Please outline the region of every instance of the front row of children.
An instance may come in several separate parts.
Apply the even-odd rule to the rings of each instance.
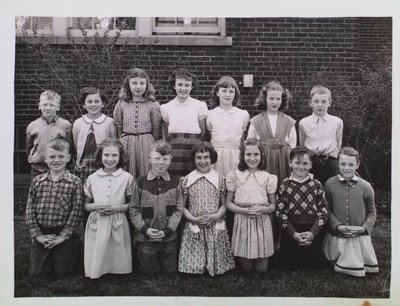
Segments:
[[[68,140],[59,136],[47,145],[44,159],[50,171],[37,176],[32,180],[26,211],[26,220],[32,238],[31,261],[31,273],[35,275],[50,273],[65,275],[73,273],[80,261],[80,242],[77,230],[83,215],[83,207],[90,212],[85,231],[84,264],[86,277],[97,278],[107,273],[124,274],[132,272],[131,240],[127,212],[134,227],[134,239],[140,263],[145,273],[150,275],[178,271],[186,273],[218,275],[234,268],[233,256],[237,257],[244,271],[267,272],[268,258],[275,253],[271,218],[275,213],[280,223],[280,251],[277,257],[284,267],[315,266],[323,263],[323,252],[329,261],[333,262],[335,271],[357,276],[364,276],[366,272],[378,272],[377,262],[370,236],[376,217],[374,201],[374,192],[370,184],[355,174],[359,164],[359,156],[356,150],[346,147],[340,151],[338,162],[340,174],[328,179],[324,188],[309,172],[312,166],[312,153],[303,147],[295,147],[290,154],[291,175],[277,187],[277,177],[265,171],[266,161],[263,148],[256,139],[248,139],[240,146],[240,159],[238,169],[229,173],[226,179],[210,166],[217,160],[217,153],[208,142],[200,142],[193,147],[192,156],[196,169],[183,178],[167,173],[173,156],[171,144],[161,140],[154,144],[150,153],[150,170],[147,175],[139,177],[135,183],[132,176],[123,170],[125,156],[121,141],[111,138],[102,141],[94,157],[100,168],[88,178],[83,189],[80,180],[64,168],[70,159]],[[235,213],[231,244],[224,219],[226,209]],[[186,220],[179,253],[177,229],[183,214]],[[328,219],[329,231],[324,238],[323,226]]]

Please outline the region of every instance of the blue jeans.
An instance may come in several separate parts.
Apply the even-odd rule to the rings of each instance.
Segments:
[[[161,272],[166,273],[172,273],[177,271],[178,254],[177,249],[177,244],[176,240],[165,242],[137,242],[137,254],[140,262],[144,270],[145,274],[150,275],[156,275]]]

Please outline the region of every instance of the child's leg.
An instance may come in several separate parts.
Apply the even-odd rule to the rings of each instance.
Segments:
[[[31,248],[30,263],[30,274],[34,276],[35,276],[52,273],[54,269],[51,261],[50,250],[45,248],[44,246],[35,239],[33,239]]]
[[[161,243],[155,242],[137,242],[137,254],[140,262],[144,270],[144,273],[148,275],[155,275],[159,274],[161,270],[160,265],[159,255],[161,248]]]
[[[240,263],[243,270],[248,273],[253,271],[253,261],[252,259],[242,258],[244,257],[239,257]]]
[[[161,259],[161,269],[163,273],[172,273],[177,272],[178,264],[178,263],[177,240],[167,242],[163,243],[163,252],[162,250],[160,261]]]
[[[60,276],[72,275],[78,271],[78,269],[82,267],[82,245],[78,234],[73,233],[70,238],[63,243],[54,247],[55,248],[51,249],[55,273]]]
[[[268,265],[269,261],[268,258],[259,258],[254,260],[254,268],[256,272],[261,273],[266,273],[268,269]]]

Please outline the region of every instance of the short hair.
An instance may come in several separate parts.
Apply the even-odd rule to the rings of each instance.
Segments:
[[[158,152],[158,153],[163,156],[172,154],[172,145],[168,142],[164,140],[157,140],[152,146],[151,152],[152,151]]]
[[[47,143],[47,148],[50,149],[52,149],[59,152],[65,152],[65,151],[69,152],[70,148],[70,144],[67,138],[66,138],[62,136],[57,136],[57,137],[49,141],[48,145]]]
[[[174,94],[176,94],[176,92],[174,88],[176,80],[177,79],[184,79],[192,82],[192,92],[197,87],[198,83],[197,77],[191,72],[188,70],[183,68],[179,68],[179,69],[174,70],[170,76],[169,76],[168,80],[170,87],[173,91]]]
[[[219,88],[234,88],[235,92],[235,96],[232,104],[234,105],[239,104],[240,98],[240,91],[237,84],[233,78],[229,76],[222,76],[217,82],[214,86],[211,92],[211,100],[212,104],[218,106],[220,105],[220,101],[218,96],[217,95]]]
[[[239,163],[238,168],[240,171],[244,171],[249,168],[248,167],[244,159],[245,151],[246,146],[254,145],[258,146],[258,147],[260,151],[260,163],[258,167],[259,170],[266,170],[267,166],[265,151],[263,147],[257,139],[253,138],[249,138],[243,142],[240,146]]]
[[[105,148],[109,146],[113,146],[117,148],[119,151],[120,156],[119,157],[119,161],[117,165],[117,169],[122,168],[124,167],[127,161],[127,157],[124,151],[123,145],[119,139],[110,137],[102,141],[98,147],[95,153],[95,161],[99,168],[103,168],[102,159],[102,154]]]
[[[311,163],[312,162],[313,152],[308,149],[304,146],[297,146],[290,151],[289,157],[290,161],[294,160],[296,158],[300,159],[301,158],[305,155],[308,155],[310,159]]]
[[[312,88],[310,92],[310,100],[316,94],[327,94],[330,101],[331,101],[331,91],[327,88],[321,85],[317,85]]]
[[[192,149],[191,154],[191,158],[194,163],[195,161],[195,157],[196,153],[202,153],[209,152],[211,161],[211,164],[217,163],[218,155],[216,151],[212,145],[209,142],[203,141],[196,143],[195,145]]]
[[[88,95],[93,94],[99,94],[101,100],[103,105],[105,105],[109,103],[109,101],[108,97],[104,94],[103,90],[93,86],[88,86],[81,88],[80,93],[81,95],[80,102],[83,106],[85,103],[85,101]]]
[[[357,163],[361,162],[360,161],[360,156],[359,152],[352,147],[347,146],[343,146],[340,150],[339,155],[340,158],[340,155],[354,156],[356,159]],[[338,159],[339,161],[339,158]]]
[[[40,99],[41,101],[42,97],[47,97],[47,99],[53,101],[53,100],[61,104],[61,96],[56,92],[52,90],[46,90],[40,94]]]
[[[282,94],[282,99],[281,104],[278,110],[280,111],[283,109],[287,107],[287,98],[289,91],[284,88],[280,83],[275,81],[271,81],[263,85],[262,89],[261,89],[258,97],[255,101],[254,105],[257,106],[261,106],[265,108],[266,110],[267,105],[266,98],[267,100],[268,91],[274,91],[272,90],[280,91]]]
[[[145,92],[143,96],[146,101],[155,101],[155,90],[153,86],[150,81],[149,77],[147,73],[144,69],[138,68],[134,68],[127,71],[127,75],[124,81],[119,94],[119,98],[123,100],[127,100],[129,101],[133,99],[132,93],[130,89],[129,80],[136,77],[142,78],[146,79],[146,88]]]

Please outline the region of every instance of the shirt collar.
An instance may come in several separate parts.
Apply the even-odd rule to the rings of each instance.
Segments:
[[[58,181],[62,179],[69,181],[67,182],[72,182],[72,174],[67,170],[65,170],[61,177],[60,177]],[[50,171],[48,171],[43,174],[43,175],[39,180],[39,181],[50,180],[51,180]]]
[[[93,123],[94,122],[99,124],[103,123],[106,118],[106,115],[105,114],[101,114],[101,116],[95,119],[94,120],[89,118],[86,113],[83,117],[84,121],[89,124]]]
[[[318,116],[313,113],[311,116],[312,116],[312,121],[315,123],[317,123],[320,118],[321,118],[325,121],[329,120],[328,119],[329,114],[327,113],[322,116]]]
[[[186,105],[190,105],[192,99],[190,95],[186,100],[185,102],[180,102],[176,96],[174,100],[173,100],[175,105],[182,105],[182,104]]]
[[[153,180],[158,177],[164,178],[162,179],[165,181],[170,181],[170,176],[168,172],[166,170],[162,175],[158,175],[156,174],[151,170],[150,170],[147,175],[147,180],[149,181]]]
[[[232,114],[236,112],[237,110],[237,108],[235,107],[233,107],[229,110],[225,110],[223,109],[219,106],[215,108],[215,112],[219,114],[225,113]]]
[[[241,171],[239,170],[235,171],[238,179],[243,185],[250,175],[253,175],[259,186],[261,186],[268,180],[268,176],[266,171],[262,171],[258,170],[254,172],[250,172],[250,171],[246,169],[245,171]]]
[[[118,176],[124,171],[122,170],[124,169],[120,168],[115,171],[111,173],[107,173],[102,169],[104,168],[101,168],[97,170],[96,173],[101,176],[107,176],[109,175],[114,176]]]
[[[348,182],[356,184],[358,182],[359,178],[359,177],[355,175],[348,181],[339,174],[338,177],[339,181],[343,182],[344,183]]]
[[[187,175],[187,182],[186,186],[189,187],[199,179],[203,177],[216,187],[218,190],[219,186],[219,176],[218,172],[214,169],[211,169],[208,173],[202,174],[204,173],[201,173],[196,169]]]
[[[307,178],[306,176],[303,180],[299,180],[293,176],[293,174],[290,175],[288,179],[294,181],[301,183],[302,183],[307,180],[310,179],[312,180],[314,177],[312,173],[308,173]]]
[[[49,122],[47,121],[43,115],[41,116],[42,120],[48,124],[55,123],[59,117],[57,114],[56,114],[54,118]]]

